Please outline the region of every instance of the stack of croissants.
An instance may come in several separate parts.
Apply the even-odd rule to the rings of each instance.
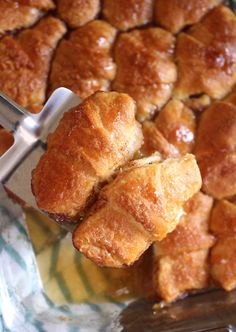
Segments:
[[[0,0],[0,71],[0,90],[31,112],[36,113],[41,110],[46,100],[55,89],[62,86],[69,88],[81,97],[82,103],[66,112],[54,133],[48,135],[47,148],[32,174],[32,190],[39,208],[59,223],[68,222],[76,225],[72,238],[74,247],[100,266],[123,268],[136,263],[149,247],[152,275],[150,282],[157,296],[167,302],[171,302],[190,292],[219,286],[229,291],[236,287],[236,33],[236,15],[220,0],[57,0],[30,0],[8,1]],[[4,129],[0,127],[0,156],[13,144],[13,137]]]

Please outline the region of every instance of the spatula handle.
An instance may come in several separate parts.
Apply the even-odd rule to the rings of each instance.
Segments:
[[[0,93],[0,125],[11,132],[15,132],[16,129],[19,123],[22,119],[27,113],[18,105],[8,97],[6,97],[1,91]]]

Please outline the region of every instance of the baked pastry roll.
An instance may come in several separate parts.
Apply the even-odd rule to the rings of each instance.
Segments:
[[[136,106],[132,98],[125,94],[121,94],[114,92],[109,93],[105,92],[98,92],[87,99],[82,103],[65,114],[55,132],[48,137],[47,151],[42,157],[33,173],[32,180],[32,189],[39,207],[50,215],[56,220],[61,221],[65,220],[72,221],[78,221],[82,211],[89,205],[93,199],[100,183],[109,179],[116,169],[126,163],[140,147],[142,143],[142,133],[140,124],[135,119]]]
[[[100,9],[100,0],[58,0],[57,3],[57,10],[60,17],[72,28],[76,28],[85,24],[94,19],[97,15]]]
[[[167,102],[170,97],[177,74],[176,67],[173,60],[173,53],[175,45],[175,39],[170,33],[158,28],[147,28],[149,29],[137,30],[121,34],[118,38],[115,48],[115,59],[117,66],[117,73],[114,81],[112,85],[113,89],[120,92],[125,92],[132,96],[137,101],[138,110],[137,117],[142,121],[150,117]]]
[[[236,287],[236,264],[235,260],[236,250],[236,205],[232,203],[225,200],[222,200],[217,202],[213,210],[211,218],[211,222],[210,226],[212,231],[218,238],[216,245],[212,249],[210,262],[211,264],[211,273],[214,280],[222,287],[226,290],[229,291]]]
[[[14,139],[12,135],[6,130],[2,128],[0,128],[0,156],[4,154],[12,145],[14,141]]]
[[[169,1],[163,0],[155,0],[155,18],[156,22],[164,28],[172,32],[173,33],[177,33],[181,30],[186,26],[197,23],[203,16],[213,8],[223,2],[222,0],[167,0]]]
[[[211,247],[214,243],[214,237],[209,232],[209,219],[211,211],[213,204],[213,198],[200,192],[195,195],[185,204],[184,209],[184,214],[175,230],[169,234],[168,234],[166,238],[159,242],[156,242],[155,247],[155,255],[158,256],[173,255],[171,254],[177,255],[181,253],[200,250],[201,249],[207,249]]]
[[[178,69],[178,78],[174,94],[177,98],[184,99],[194,95],[204,93],[215,99],[221,99],[228,93],[236,82],[236,63],[234,57],[236,50],[236,18],[234,13],[226,7],[221,6],[214,9],[205,16],[202,21],[192,27],[185,33],[181,33],[177,38],[176,57]]]
[[[151,244],[154,240],[161,240],[170,232],[174,230],[178,223],[182,214],[184,203],[196,193],[200,189],[201,183],[201,177],[195,159],[193,155],[188,155],[178,159],[167,159],[163,162],[157,161],[144,160],[136,161],[136,166],[129,168],[118,175],[115,180],[104,187],[100,192],[98,200],[93,207],[88,217],[78,226],[73,235],[73,242],[75,247],[81,252],[96,263],[103,266],[118,267],[130,265],[136,261],[140,256]]]
[[[172,157],[185,154],[191,151],[193,147],[195,138],[195,132],[196,122],[194,113],[180,101],[176,100],[171,100],[157,115],[154,121],[147,121],[143,123],[144,144],[143,145],[141,151],[144,155],[149,155],[157,150],[164,158],[168,157]]]
[[[126,30],[146,24],[152,21],[153,15],[153,7],[154,1],[152,0],[104,0],[103,3],[103,8],[102,12],[105,19],[119,30]]]
[[[211,252],[211,256],[210,260],[211,266],[211,275],[216,282],[227,291],[233,290],[236,286],[236,263],[235,259],[236,255],[236,235],[233,234],[228,236],[219,238],[216,244],[213,248]]]
[[[171,302],[175,300],[181,296],[185,295],[187,291],[198,290],[203,289],[209,286],[209,276],[208,253],[208,249],[204,249],[196,251],[188,252],[184,252],[178,255],[173,255],[165,256],[158,258],[154,265],[153,280],[158,296],[167,302]]]
[[[34,28],[25,30],[19,33],[16,37],[6,36],[0,40],[0,90],[22,106],[27,108],[40,109],[40,106],[45,102],[45,98],[48,74],[53,52],[58,42],[62,37],[66,31],[64,24],[60,20],[53,17],[48,17],[41,20]]]
[[[112,57],[111,51],[116,35],[116,29],[104,21],[97,20],[91,22],[80,28],[74,31],[70,34],[69,39],[63,40],[58,47],[52,66],[49,84],[49,89],[51,92],[55,89],[62,86],[66,87],[78,94],[81,98],[85,98],[98,90],[109,90],[110,82],[114,77],[116,67]]]
[[[206,109],[202,116],[199,124],[195,150],[196,157],[200,168],[203,180],[203,190],[214,197],[220,199],[232,196],[236,194],[236,114],[236,106],[225,102],[216,102]]]
[[[1,11],[0,20],[0,35],[8,31],[12,31],[19,28],[28,27],[36,22],[42,15],[42,11],[46,11],[54,8],[55,6],[52,0],[41,0],[37,1],[33,0],[15,0],[8,1],[4,0],[0,0],[0,13]]]
[[[153,274],[153,282],[157,295],[168,302],[170,302],[181,296],[186,291],[205,288],[208,284],[209,274],[209,270],[207,261],[209,250],[215,243],[215,238],[209,232],[209,218],[213,203],[213,199],[211,197],[199,192],[190,199],[184,206],[184,214],[174,231],[169,234],[162,241],[154,243]]]

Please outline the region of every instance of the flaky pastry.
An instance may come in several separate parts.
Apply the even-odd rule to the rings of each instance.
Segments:
[[[200,120],[196,142],[195,153],[201,172],[203,180],[203,190],[214,197],[220,199],[232,196],[236,194],[236,106],[226,102],[215,102],[205,110]]]
[[[74,246],[89,258],[98,264],[103,266],[120,267],[134,263],[140,256],[151,244],[154,240],[161,240],[170,232],[174,230],[178,223],[182,214],[184,203],[196,193],[200,189],[201,183],[201,177],[195,159],[193,155],[187,155],[178,159],[167,159],[163,162],[156,161],[151,164],[149,158],[147,164],[139,167],[129,169],[120,173],[115,180],[104,187],[100,192],[98,200],[95,204],[89,216],[78,226],[73,235],[73,240]]]
[[[162,241],[154,243],[153,274],[153,283],[156,293],[164,300],[170,302],[181,296],[184,292],[204,288],[208,286],[209,274],[208,259],[209,249],[215,244],[215,237],[209,233],[209,218],[213,203],[213,199],[211,197],[199,192],[192,197],[184,206],[185,213],[174,231],[169,234]]]
[[[58,0],[57,3],[57,10],[59,15],[70,27],[75,28],[76,28],[85,24],[94,19],[97,15],[100,9],[100,0]]]
[[[177,98],[184,99],[194,95],[198,95],[203,93],[208,95],[214,99],[220,99],[229,93],[236,81],[236,18],[233,12],[226,7],[221,6],[212,10],[204,17],[202,21],[192,27],[185,33],[180,33],[177,39],[176,57],[178,68],[178,78],[174,93]]]
[[[55,219],[60,221],[67,220],[77,221],[81,213],[93,199],[99,184],[109,179],[116,169],[126,163],[140,147],[142,143],[142,134],[141,127],[135,119],[136,106],[132,98],[125,94],[121,94],[114,92],[109,93],[105,92],[98,92],[88,98],[82,103],[65,114],[55,132],[48,137],[47,151],[42,157],[39,163],[33,173],[32,182],[32,189],[37,201],[39,208],[45,211]]]
[[[186,292],[186,291],[203,289],[209,286],[209,276],[208,253],[208,249],[197,250],[199,251],[188,252],[184,252],[178,255],[174,255],[164,256],[158,259],[154,264],[155,268],[153,272],[153,282],[158,295],[167,302],[171,302],[175,300]]]
[[[125,92],[132,96],[137,101],[138,110],[137,117],[142,121],[150,117],[167,102],[171,95],[173,84],[176,80],[177,74],[176,67],[173,60],[173,54],[175,43],[175,39],[170,33],[158,28],[149,28],[141,30],[134,30],[120,35],[115,46],[115,59],[117,66],[117,73],[114,81],[112,85],[113,89],[120,92]]]
[[[45,102],[45,98],[49,68],[53,53],[54,50],[58,42],[66,31],[64,24],[58,19],[49,16],[49,17],[42,19],[34,28],[25,30],[19,33],[16,37],[6,36],[0,40],[0,90],[22,106],[28,108],[30,111],[30,108],[37,109],[37,106],[41,105]]]
[[[217,237],[217,241],[216,245],[212,249],[210,261],[211,265],[211,273],[214,280],[222,287],[226,290],[229,291],[236,287],[236,265],[235,261],[236,249],[236,205],[232,203],[225,200],[221,200],[216,203],[212,212],[210,226],[212,231]]]
[[[180,101],[176,100],[171,100],[157,115],[154,122],[152,121],[147,121],[143,123],[144,144],[143,145],[141,151],[144,155],[149,155],[157,151],[162,154],[164,158],[168,157],[172,157],[185,154],[191,152],[194,144],[196,123],[195,117],[193,112]]]
[[[110,82],[114,77],[116,66],[112,57],[111,51],[116,35],[116,29],[104,21],[100,20],[95,20],[72,32],[67,40],[63,40],[58,47],[52,66],[49,84],[49,88],[50,92],[59,87],[63,86],[68,88],[79,95],[81,98],[85,98],[98,90],[109,90]]]
[[[208,12],[213,8],[223,2],[222,0],[167,0],[169,1],[163,0],[155,0],[155,18],[156,22],[166,29],[173,33],[177,33],[186,26],[191,25],[196,23]]]
[[[14,0],[8,1],[4,0],[0,0],[0,13],[1,11],[0,20],[0,34],[24,27],[28,27],[36,22],[42,15],[42,11],[46,11],[54,8],[55,6],[52,0],[38,0],[40,1],[32,0]]]
[[[104,0],[103,3],[103,8],[102,12],[106,20],[110,23],[117,28],[121,30],[126,30],[146,24],[152,21],[153,15],[153,7],[154,1],[152,0]]]

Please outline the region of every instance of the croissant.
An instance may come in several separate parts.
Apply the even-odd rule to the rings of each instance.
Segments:
[[[227,102],[216,102],[206,109],[201,118],[199,125],[195,149],[195,154],[199,165],[203,180],[203,190],[207,193],[218,199],[232,196],[236,194],[236,114],[236,106],[233,105]]]
[[[214,99],[220,99],[230,92],[236,81],[236,63],[234,60],[234,55],[236,52],[236,18],[234,13],[226,7],[221,6],[215,8],[206,15],[203,20],[192,27],[185,33],[180,33],[177,39],[176,56],[178,71],[178,80],[174,92],[174,96],[180,99],[185,99],[190,96],[197,95],[204,93]]]
[[[213,246],[215,242],[214,236],[209,233],[209,219],[214,199],[200,192],[195,195],[185,204],[184,209],[185,213],[174,231],[169,234],[162,241],[154,243],[153,272],[153,284],[157,294],[166,301],[170,302],[181,296],[182,293],[194,289],[201,289],[207,287],[210,275],[208,261],[209,248]]]
[[[110,183],[101,190],[99,197],[90,214],[78,227],[74,232],[73,237],[74,246],[89,258],[98,264],[103,266],[120,267],[129,265],[135,262],[140,256],[151,244],[155,240],[161,240],[170,232],[174,230],[179,221],[183,211],[183,204],[201,188],[201,177],[195,159],[193,155],[187,155],[178,159],[167,159],[163,162],[157,161],[150,162],[150,159],[144,160],[140,160],[141,165],[132,168],[122,172]]]
[[[66,31],[65,25],[58,19],[48,16],[40,21],[37,25],[32,28],[20,32],[16,37],[10,36],[3,37],[0,41],[0,90],[22,106],[30,110],[40,110],[40,109],[45,101],[45,97],[47,84],[47,79],[50,65],[54,50],[58,42],[62,37]]]
[[[155,0],[155,18],[156,22],[164,28],[172,32],[172,33],[176,33],[183,29],[186,26],[196,23],[208,12],[213,8],[223,2],[222,0],[167,0],[169,1],[163,0]]]
[[[35,1],[29,0],[18,0],[12,1],[0,0],[0,13],[1,11],[0,20],[0,35],[6,32],[13,31],[20,28],[27,27],[32,25],[41,17],[43,13],[42,11],[47,11],[54,8],[55,6],[52,0],[39,0]]]
[[[217,237],[217,241],[215,245],[212,250],[210,259],[211,267],[211,274],[214,280],[222,287],[226,290],[229,291],[236,287],[236,265],[235,261],[236,249],[236,205],[231,202],[224,200],[219,200],[216,204],[212,212],[211,218],[211,222],[210,226],[212,231]]]
[[[63,86],[68,88],[78,94],[81,98],[85,98],[99,90],[108,91],[110,86],[110,81],[115,78],[116,66],[112,56],[112,49],[116,35],[116,29],[106,22],[101,20],[95,20],[77,29],[71,33],[68,39],[62,41],[57,49],[54,60],[53,60],[51,73],[49,81],[49,91],[52,92],[57,88]]]
[[[146,24],[152,21],[153,13],[153,4],[154,4],[153,0],[132,0],[126,1],[128,0],[103,0],[103,9],[102,11],[103,15],[107,21],[117,28],[121,30],[126,30]]]
[[[157,115],[154,122],[150,121],[147,121],[143,123],[144,142],[141,151],[144,155],[149,155],[157,151],[165,158],[183,155],[192,151],[195,139],[196,120],[193,112],[180,101],[176,100],[171,100]]]
[[[100,9],[100,0],[58,0],[57,3],[57,10],[60,17],[72,28],[76,28],[85,24],[94,19],[97,15]]]
[[[126,92],[136,100],[137,104],[137,116],[141,122],[153,116],[155,112],[163,106],[167,102],[171,95],[173,87],[177,77],[177,73],[175,64],[173,60],[173,55],[175,44],[175,38],[167,31],[157,28],[148,28],[141,30],[134,30],[130,32],[123,33],[119,36],[114,49],[115,59],[117,66],[117,72],[112,85],[113,89],[120,92]]]
[[[46,152],[42,157],[33,173],[32,180],[32,189],[37,201],[39,208],[45,211],[57,220],[73,220],[78,221],[80,214],[93,199],[98,188],[99,183],[106,181],[114,172],[119,167],[126,163],[140,147],[142,143],[142,134],[141,127],[135,119],[136,106],[132,98],[125,94],[121,94],[114,92],[98,92],[88,98],[82,103],[69,111],[64,116],[55,132],[48,137],[48,147]]]

